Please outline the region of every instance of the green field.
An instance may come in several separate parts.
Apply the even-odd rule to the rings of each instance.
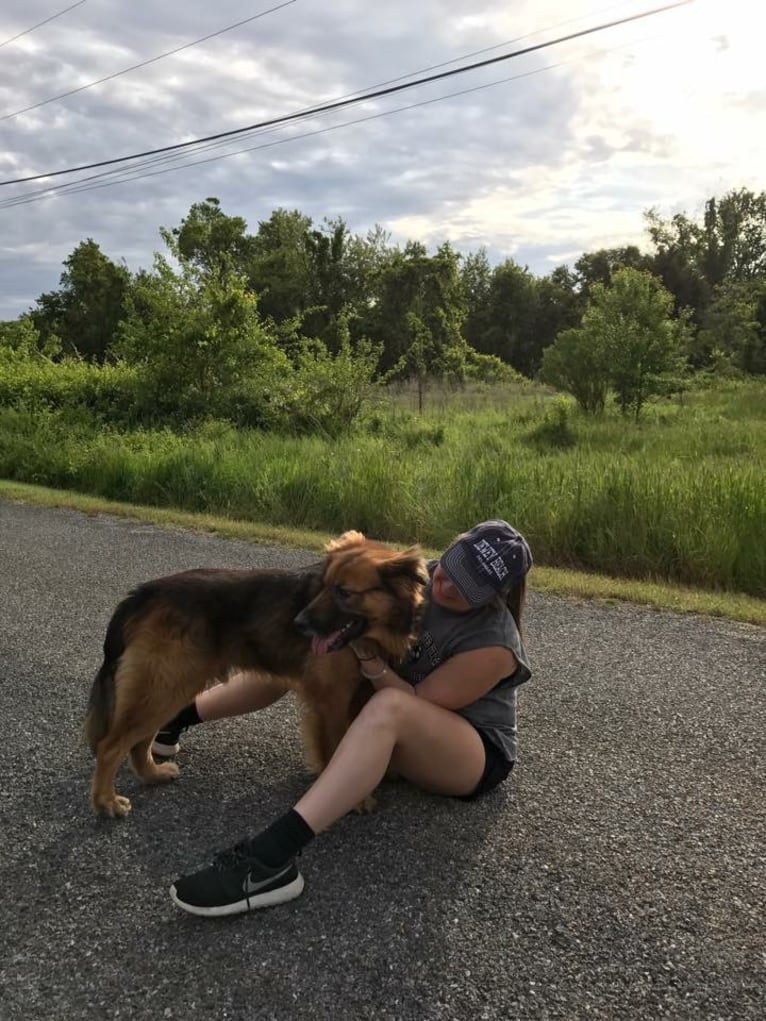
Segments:
[[[610,412],[602,418],[584,417],[567,401],[532,385],[428,392],[420,414],[414,393],[403,391],[383,395],[351,434],[339,439],[237,431],[222,421],[210,421],[182,435],[168,431],[100,432],[83,414],[0,409],[0,477],[72,490],[114,500],[333,533],[353,526],[382,539],[441,548],[458,532],[480,519],[501,515],[518,526],[529,538],[538,564],[762,597],[766,596],[766,385],[744,381],[651,404],[638,424]]]

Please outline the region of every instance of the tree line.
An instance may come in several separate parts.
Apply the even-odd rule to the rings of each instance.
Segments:
[[[43,294],[17,322],[0,324],[0,345],[60,362],[75,358],[97,366],[120,364],[141,370],[154,407],[160,410],[184,391],[188,414],[225,389],[234,405],[243,380],[257,378],[273,409],[282,400],[299,406],[300,392],[331,382],[358,398],[359,385],[376,380],[442,378],[459,384],[467,379],[540,378],[572,393],[586,411],[600,411],[611,392],[624,412],[638,414],[644,401],[691,371],[766,373],[766,194],[742,189],[708,199],[700,222],[681,212],[667,219],[651,209],[644,215],[650,250],[631,245],[584,253],[571,267],[563,265],[540,277],[509,258],[492,266],[484,249],[464,255],[446,241],[430,253],[419,241],[396,246],[379,225],[363,236],[351,233],[341,218],[317,224],[298,210],[276,209],[250,233],[245,218],[225,214],[217,197],[195,203],[177,227],[160,230],[167,252],[156,254],[153,267],[133,273],[109,258],[91,238],[80,243],[65,261],[59,289]],[[269,411],[261,398],[255,420]]]

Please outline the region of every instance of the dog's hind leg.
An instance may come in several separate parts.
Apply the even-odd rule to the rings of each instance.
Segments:
[[[108,735],[98,743],[96,751],[96,763],[91,786],[91,804],[94,812],[98,815],[113,818],[126,816],[131,809],[131,804],[128,798],[117,794],[114,787],[115,776],[120,765],[127,756],[133,743],[138,735],[130,735],[119,738]]]
[[[135,775],[145,783],[152,784],[171,781],[179,775],[179,767],[173,762],[155,764],[150,751],[155,736],[148,738],[144,738],[130,749],[130,764]]]
[[[178,775],[178,768],[174,763],[154,764],[150,757],[150,750],[154,732],[147,738],[145,726],[125,730],[117,737],[108,735],[97,745],[96,764],[91,789],[91,804],[95,814],[112,818],[125,816],[131,811],[130,799],[115,793],[114,780],[119,766],[129,755],[131,766],[135,774],[146,783],[154,783],[172,780]]]

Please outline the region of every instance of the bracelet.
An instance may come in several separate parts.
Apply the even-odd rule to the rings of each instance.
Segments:
[[[376,680],[380,678],[387,673],[388,669],[387,666],[384,665],[381,671],[373,675],[366,674],[364,671],[360,671],[365,679],[372,681]]]

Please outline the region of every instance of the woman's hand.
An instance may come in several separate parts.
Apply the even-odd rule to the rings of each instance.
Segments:
[[[413,694],[414,690],[412,686],[396,674],[382,655],[379,645],[372,639],[359,638],[349,643],[349,647],[357,657],[361,674],[366,680],[370,682],[375,690],[379,690],[384,687],[392,687]]]
[[[353,641],[349,642],[349,646],[360,662],[364,662],[381,658],[380,648],[377,643],[371,639],[361,638]]]
[[[372,682],[380,682],[389,672],[386,660],[382,658],[378,644],[374,640],[362,638],[350,642],[349,646],[357,657],[362,676]]]

